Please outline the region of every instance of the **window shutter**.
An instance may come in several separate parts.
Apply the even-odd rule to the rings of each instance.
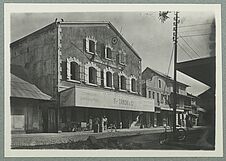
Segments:
[[[85,82],[85,66],[81,64],[80,67],[80,80],[83,82]]]
[[[70,70],[70,62],[71,61],[67,60],[67,79],[70,79],[71,75]]]
[[[104,78],[103,76],[104,80],[104,87],[106,87],[106,80],[107,82],[106,75],[106,70],[104,68],[103,73]]]
[[[131,91],[131,85],[130,78],[127,78],[126,81],[126,89],[129,91]]]
[[[121,61],[122,55],[122,53],[119,53],[118,58],[118,62],[121,63],[122,59]]]
[[[105,56],[105,46],[102,42],[101,47],[101,56],[104,60]]]
[[[97,69],[97,85],[101,85],[101,73],[100,69]]]
[[[115,89],[119,89],[119,78],[118,73],[114,73],[113,76],[113,84]]]
[[[86,45],[86,51],[89,52],[89,40],[90,39],[86,38],[86,43],[85,41]]]
[[[104,71],[101,71],[101,86],[104,87]]]
[[[67,80],[67,65],[66,61],[62,61],[61,65],[62,69],[61,73],[62,77],[62,80]]]
[[[84,71],[85,82],[88,83],[89,81],[89,69],[86,65],[84,68],[85,73]]]

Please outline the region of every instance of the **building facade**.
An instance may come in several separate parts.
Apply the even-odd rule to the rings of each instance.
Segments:
[[[115,28],[110,22],[55,22],[21,39],[11,43],[11,64],[22,66],[27,73],[29,80],[45,93],[49,95],[55,100],[55,104],[50,104],[48,108],[55,110],[48,115],[53,117],[58,131],[70,131],[78,125],[83,126],[87,124],[92,124],[99,119],[101,123],[103,116],[107,117],[108,124],[114,124],[120,128],[131,128],[131,126],[140,124],[147,126],[149,121],[150,113],[154,111],[154,101],[141,96],[141,59],[132,47]]]
[[[150,68],[146,68],[142,73],[142,77],[143,81],[142,84],[142,92],[143,96],[147,98],[154,99],[155,110],[156,111],[152,113],[152,124],[154,127],[167,125],[172,126],[173,124],[173,109],[172,105],[173,91],[173,85],[174,81],[168,76],[162,73],[157,71]],[[186,117],[188,117],[188,115],[192,113],[192,103],[193,97],[188,95],[186,91],[187,85],[183,83],[177,82],[177,90],[176,88],[177,96],[176,123],[177,125],[186,126]]]
[[[12,133],[20,133],[41,132],[53,132],[55,128],[54,124],[52,124],[54,118],[50,116],[48,118],[47,116],[51,109],[45,108],[49,106],[48,105],[52,103],[51,97],[47,95],[41,91],[34,85],[28,82],[23,80],[15,75],[11,74],[11,95],[10,99],[11,113],[11,129]]]

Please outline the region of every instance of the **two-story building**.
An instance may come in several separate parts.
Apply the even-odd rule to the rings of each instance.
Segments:
[[[22,66],[24,70],[28,73],[29,80],[45,93],[52,97],[55,101],[54,105],[51,104],[45,108],[56,110],[49,110],[48,115],[55,118],[54,125],[56,125],[56,130],[61,131],[70,131],[73,125],[88,122],[92,119],[98,118],[100,119],[105,115],[108,119],[108,123],[113,123],[124,128],[130,128],[132,123],[138,118],[140,119],[154,111],[154,100],[141,97],[141,58],[129,43],[122,36],[110,22],[55,22],[10,44],[11,50],[11,64]],[[148,120],[142,119],[142,123]]]
[[[173,91],[173,85],[174,81],[168,76],[160,72],[147,67],[142,73],[142,95],[147,98],[154,99],[155,110],[156,111],[152,113],[152,124],[155,128],[157,126],[168,125],[172,126],[173,122],[173,109],[172,105]],[[187,95],[186,88],[189,86],[185,84],[180,82],[177,82],[177,106],[176,113],[177,111],[176,120],[176,124],[179,125],[185,126],[186,122],[185,120],[186,116],[191,109],[191,97]]]

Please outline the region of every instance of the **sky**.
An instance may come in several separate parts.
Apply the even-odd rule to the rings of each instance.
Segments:
[[[147,67],[154,69],[173,77],[173,61],[170,62],[173,46],[172,36],[173,34],[173,22],[174,12],[168,14],[169,18],[163,24],[159,19],[159,12],[149,12],[104,12],[100,13],[96,12],[84,12],[62,13],[17,13],[11,14],[11,42],[21,38],[55,21],[55,18],[61,19],[62,17],[66,21],[110,21],[122,35],[134,48],[142,59],[142,71]],[[179,12],[180,21],[178,31],[179,35],[184,38],[179,37],[178,42],[178,56],[177,60],[178,62],[212,56],[213,54],[209,48],[209,34],[211,34],[211,24],[214,19],[214,13],[210,12]],[[188,92],[194,95],[199,95],[210,87],[189,77],[182,73],[177,72],[177,76],[179,81],[189,85],[187,89]],[[189,36],[191,35],[197,35],[195,36]]]

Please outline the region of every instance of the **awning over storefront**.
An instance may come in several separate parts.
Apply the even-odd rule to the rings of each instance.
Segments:
[[[126,94],[127,93],[109,91],[101,89],[98,89],[90,87],[86,87],[76,86],[78,87],[71,88],[60,93],[60,103],[61,107],[73,107],[71,106],[83,107],[96,108],[109,109],[124,110],[139,111],[154,112],[154,100],[152,99],[134,95]]]

